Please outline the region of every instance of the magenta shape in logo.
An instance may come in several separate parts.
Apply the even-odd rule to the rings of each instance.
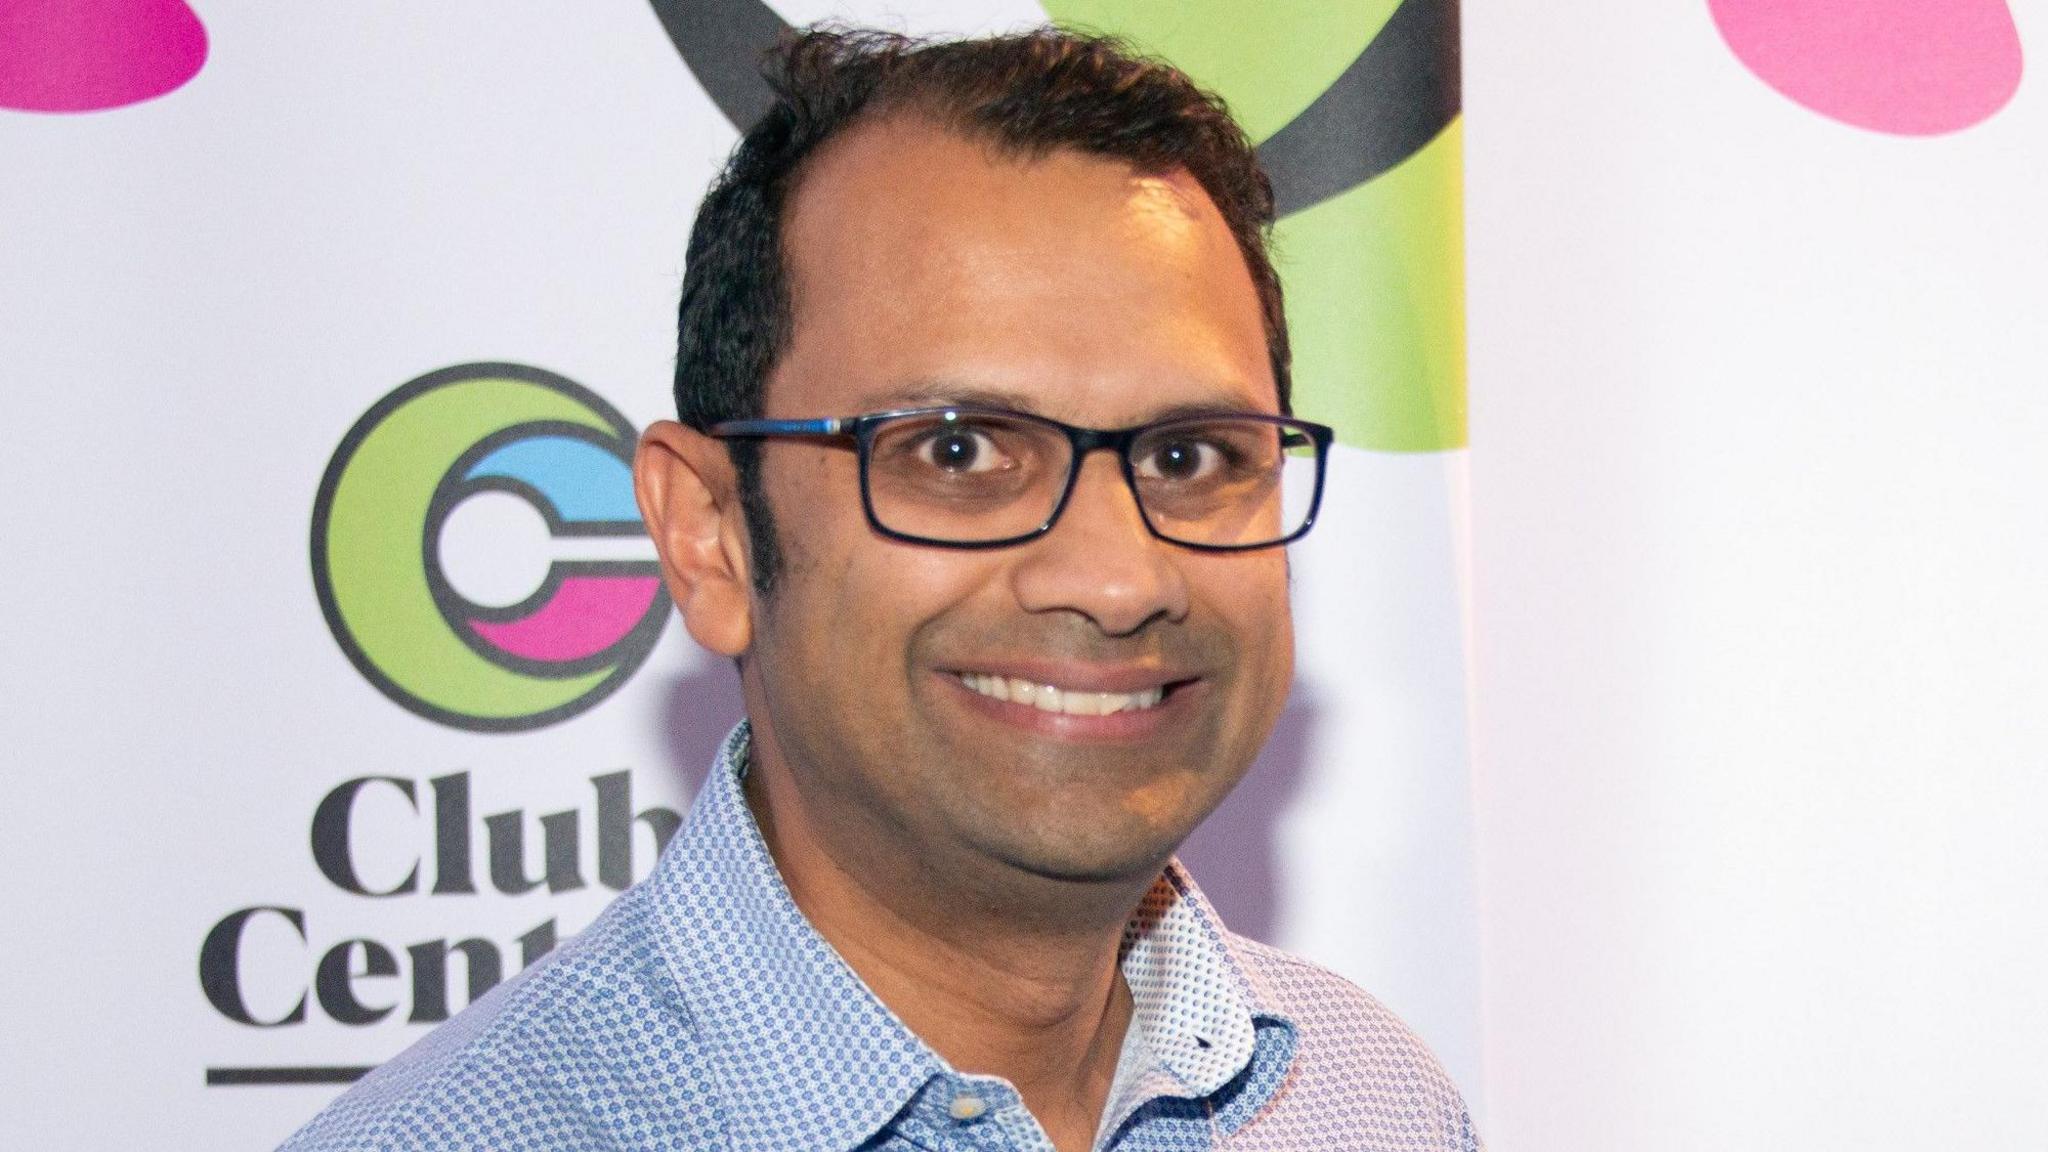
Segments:
[[[1723,38],[1743,64],[1774,89],[1807,108],[1849,124],[1886,133],[1919,136],[1952,132],[1983,122],[2008,103],[2020,81],[2023,66],[2020,41],[2006,0],[1707,0]]]
[[[195,12],[182,0],[0,0],[0,107],[39,112],[81,112],[115,108],[151,99],[176,89],[196,75],[206,61],[209,39]]]
[[[574,662],[588,659],[616,645],[641,624],[662,590],[658,576],[574,576],[564,579],[554,595],[531,614],[518,619],[503,621],[470,620],[470,625],[485,641],[514,656],[538,662]]]

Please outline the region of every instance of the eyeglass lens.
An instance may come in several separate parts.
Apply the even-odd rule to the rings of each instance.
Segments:
[[[1060,428],[1019,416],[957,412],[911,414],[886,420],[873,429],[867,459],[868,493],[876,519],[890,532],[936,541],[977,544],[1035,533],[1054,514],[1073,466],[1072,443]],[[1299,529],[1309,514],[1319,461],[1310,439],[1271,422],[1221,416],[1177,421],[1146,431],[1129,448],[1130,474],[1142,513],[1160,536],[1194,545],[1248,547],[1284,539]]]

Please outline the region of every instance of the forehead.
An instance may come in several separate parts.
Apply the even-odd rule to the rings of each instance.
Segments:
[[[899,117],[857,126],[814,157],[789,208],[784,238],[794,307],[792,343],[769,386],[770,410],[841,415],[883,407],[896,398],[941,398],[946,389],[1010,397],[1018,407],[1081,420],[1123,422],[1192,404],[1273,411],[1276,403],[1257,294],[1235,239],[1208,195],[1186,171],[1143,173],[1118,160],[1058,149],[1040,156],[1015,156],[918,119]]]

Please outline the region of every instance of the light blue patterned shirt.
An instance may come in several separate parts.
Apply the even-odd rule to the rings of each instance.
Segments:
[[[804,918],[782,882],[741,794],[749,731],[743,722],[728,739],[684,826],[648,880],[619,898],[590,928],[429,1035],[336,1100],[283,1147],[288,1151],[725,1149],[734,1152],[1053,1152],[1044,1133],[1005,1080],[956,1072],[883,1006]],[[1135,1007],[1095,1146],[1120,1152],[1165,1152],[1217,1148],[1362,1152],[1478,1149],[1461,1097],[1420,1042],[1378,1002],[1332,973],[1228,932],[1178,864],[1169,866],[1127,926],[1122,970]]]

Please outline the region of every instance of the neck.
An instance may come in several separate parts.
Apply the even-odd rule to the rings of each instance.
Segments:
[[[835,851],[785,765],[758,746],[744,791],[787,888],[806,917],[881,1001],[913,1032],[959,1072],[1001,1077],[1013,1085],[1061,1152],[1090,1148],[1111,1084],[1133,1006],[1117,964],[1124,923],[1149,884],[1085,884],[1029,876],[1008,887],[978,882],[970,871],[932,868],[905,855],[871,850],[893,839],[880,829],[863,838],[870,851]]]

